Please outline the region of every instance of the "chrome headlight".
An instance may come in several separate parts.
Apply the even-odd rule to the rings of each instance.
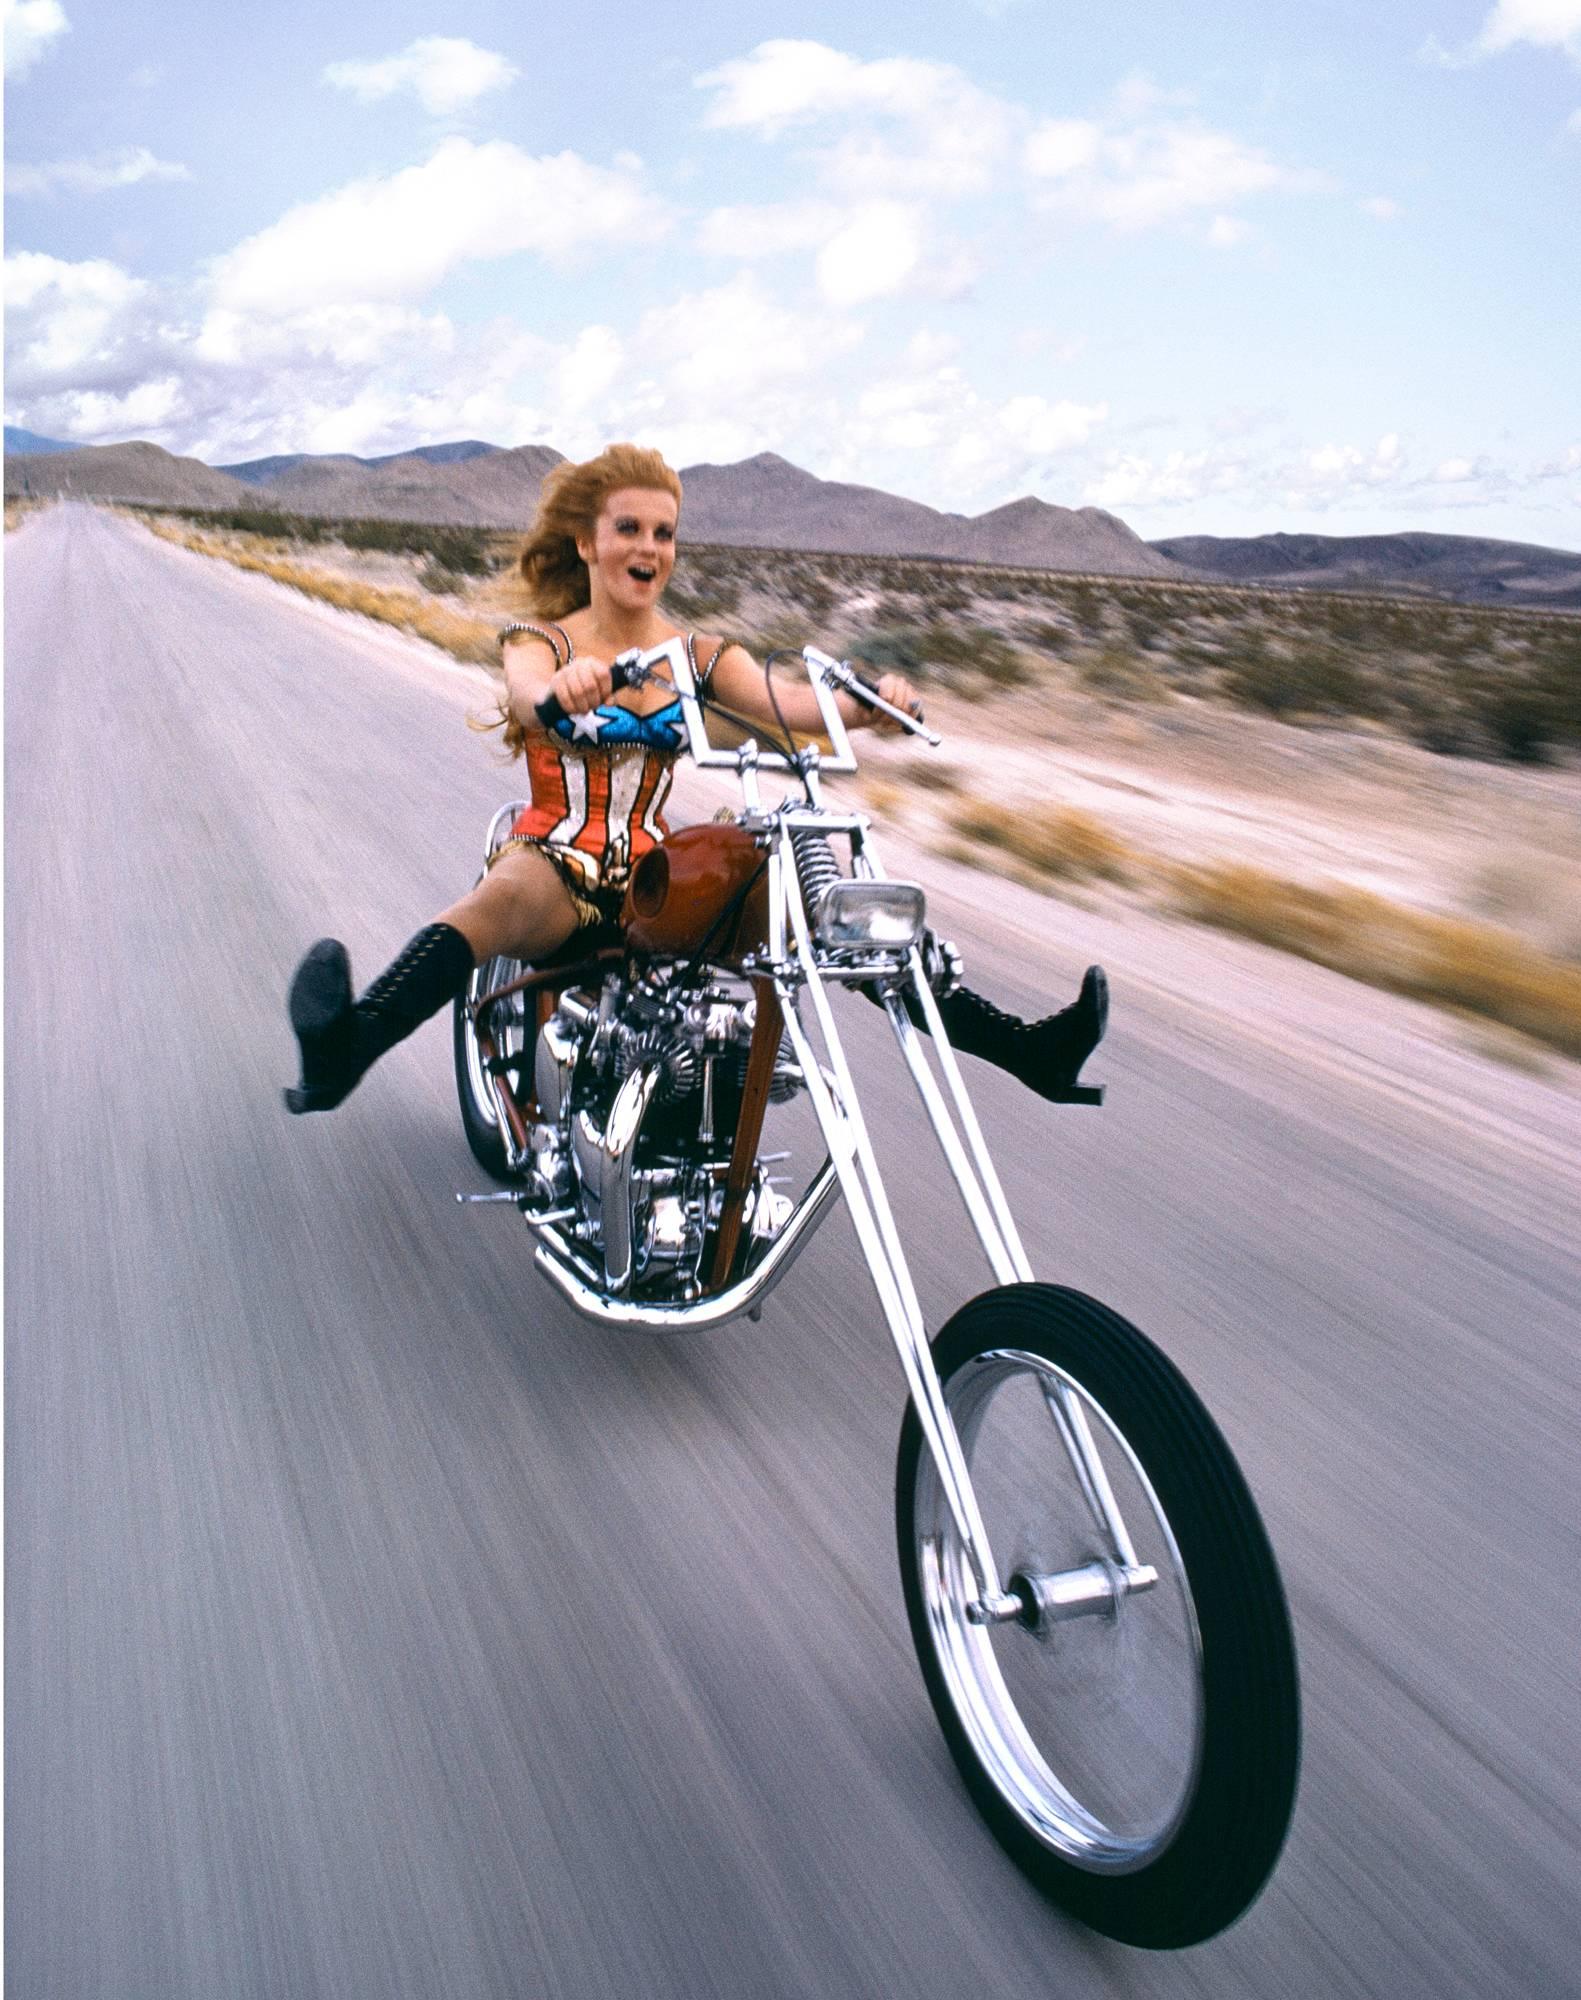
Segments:
[[[924,927],[925,901],[921,887],[903,882],[856,879],[829,883],[818,899],[813,918],[814,935],[828,949],[905,951],[919,941]]]

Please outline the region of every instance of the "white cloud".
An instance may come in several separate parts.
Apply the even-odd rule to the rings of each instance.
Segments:
[[[1142,76],[1119,84],[1098,116],[1036,118],[1026,107],[985,91],[953,65],[907,58],[860,59],[816,41],[775,39],[694,79],[710,96],[703,123],[773,141],[791,133],[806,134],[804,159],[822,186],[849,202],[930,200],[926,226],[938,246],[929,262],[933,275],[963,261],[943,239],[944,205],[1020,180],[1036,208],[1131,231],[1199,219],[1209,242],[1221,248],[1247,234],[1235,210],[1256,196],[1311,190],[1326,184],[1320,176],[1285,165],[1189,113],[1189,94],[1164,90]],[[739,239],[750,211],[723,210],[705,226],[705,244],[721,250]],[[816,229],[812,203],[786,204],[786,230],[809,237]],[[766,243],[737,254],[771,255]]]
[[[1352,445],[1327,444],[1310,450],[1288,473],[1291,484],[1306,491],[1341,490],[1354,487],[1386,485],[1399,481],[1407,469],[1398,433],[1384,434],[1370,450]]]
[[[831,455],[839,472],[873,482],[875,461],[890,453],[928,455],[930,483],[944,487],[948,505],[1007,498],[1044,479],[1052,462],[1084,445],[1108,420],[1108,406],[1022,393],[999,400],[982,394],[953,359],[954,343],[924,330],[882,375],[857,394],[852,412],[831,441]]]
[[[1157,460],[1135,453],[1114,453],[1101,473],[1087,484],[1082,498],[1088,503],[1112,510],[1177,505],[1196,501],[1206,493],[1231,489],[1241,475],[1240,459],[1220,448],[1191,451],[1175,449]]]
[[[785,306],[745,274],[705,293],[688,295],[644,313],[632,338],[632,352],[668,392],[701,401],[747,399],[770,384],[816,377],[828,357],[854,346],[861,338],[861,327],[797,305]]]
[[[1319,185],[1315,175],[1283,167],[1255,148],[1192,120],[1170,118],[1105,129],[1085,158],[1074,164],[1056,152],[1052,175],[1036,150],[1029,146],[1023,158],[1034,181],[1046,182],[1038,198],[1040,207],[1100,221],[1120,231],[1135,231],[1178,220],[1205,209],[1218,212],[1210,239],[1223,245],[1228,209],[1246,199],[1275,191],[1302,191]]]
[[[64,261],[42,253],[20,252],[5,258],[7,385],[10,395],[70,384],[123,387],[136,376],[139,365],[132,352],[147,347],[150,287],[107,260]]]
[[[1561,50],[1577,63],[1581,63],[1581,0],[1498,0],[1469,44],[1447,48],[1436,36],[1429,36],[1422,52],[1425,58],[1453,68],[1465,67],[1489,57],[1503,54],[1522,44]]]
[[[670,226],[668,217],[628,168],[614,171],[589,164],[572,152],[535,158],[505,140],[480,144],[456,137],[445,141],[427,162],[383,178],[362,179],[295,208],[217,261],[213,274],[215,304],[239,311],[288,312],[325,304],[389,300],[425,294],[459,263],[530,251],[551,260],[569,260],[608,243],[652,240]]]
[[[94,194],[149,181],[190,181],[191,171],[182,164],[160,160],[147,147],[137,146],[91,158],[56,161],[37,165],[8,164],[5,173],[6,190],[13,195],[49,195],[55,193]]]
[[[607,326],[595,325],[583,329],[556,363],[552,375],[557,409],[575,417],[584,418],[615,386],[627,365],[626,348],[615,331]]]
[[[191,341],[191,353],[201,362],[216,368],[250,370],[323,364],[363,373],[422,354],[439,356],[451,354],[455,344],[454,329],[444,314],[428,314],[396,304],[333,304],[275,316],[215,307],[208,310]]]
[[[923,255],[923,219],[917,208],[901,203],[880,201],[860,207],[824,245],[816,264],[819,292],[832,306],[854,306],[890,296],[904,289],[917,270]]]
[[[1024,167],[1034,178],[1053,180],[1090,166],[1096,162],[1103,140],[1103,129],[1096,121],[1080,119],[1044,120],[1035,128],[1025,143],[1022,156]]]
[[[751,260],[822,247],[840,228],[846,213],[841,207],[822,201],[801,200],[781,203],[735,205],[716,208],[704,217],[698,233],[697,247],[706,253]]]
[[[70,25],[59,0],[4,0],[3,24],[4,42],[4,68],[6,76],[19,78],[25,75]]]
[[[1581,60],[1581,0],[1499,0],[1482,26],[1474,47],[1483,54],[1498,54],[1522,42],[1542,47],[1562,48],[1576,60]]]
[[[824,181],[861,195],[934,193],[959,195],[987,188],[1025,115],[977,86],[955,66],[902,56],[865,61],[816,42],[779,39],[762,42],[750,54],[696,77],[696,86],[714,93],[703,122],[711,128],[744,130],[772,140],[792,128],[837,125],[848,129],[814,156]],[[899,146],[883,135],[899,128]]]
[[[1216,248],[1230,248],[1244,241],[1250,233],[1250,226],[1244,219],[1220,213],[1213,218],[1207,229],[1206,239],[1210,246]]]
[[[521,72],[503,55],[485,50],[465,39],[430,35],[415,40],[399,53],[381,58],[343,60],[326,65],[320,80],[334,87],[347,90],[364,102],[378,101],[402,92],[414,92],[427,111],[439,117],[459,110],[484,94],[508,86]]]
[[[1361,212],[1377,220],[1390,221],[1397,219],[1403,212],[1401,204],[1390,196],[1374,196],[1361,199],[1357,205]]]

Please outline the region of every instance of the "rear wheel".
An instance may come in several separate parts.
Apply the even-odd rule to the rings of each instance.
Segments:
[[[493,1092],[474,1025],[476,1005],[483,996],[522,976],[529,968],[510,958],[487,959],[473,972],[465,992],[453,1004],[453,1052],[458,1100],[467,1141],[474,1158],[492,1177],[505,1183],[518,1179],[509,1166]],[[489,1024],[497,1055],[507,1060],[519,1059],[530,1067],[534,1041],[530,995],[517,994],[490,1009]],[[506,1076],[507,1087],[522,1078],[522,1067],[512,1066]]]
[[[1095,1301],[1062,1288],[1024,1283],[986,1293],[959,1311],[933,1342],[934,1359],[968,1463],[1003,1587],[1022,1601],[1019,1618],[983,1626],[970,1619],[978,1590],[914,1410],[907,1409],[897,1468],[897,1528],[907,1611],[929,1695],[959,1770],[995,1836],[1042,1892],[1098,1931],[1134,1945],[1172,1949],[1209,1938],[1244,1912],[1272,1871],[1292,1813],[1299,1759],[1299,1702],[1292,1633],[1273,1554],[1245,1481],[1211,1417],[1171,1362],[1132,1326]]]

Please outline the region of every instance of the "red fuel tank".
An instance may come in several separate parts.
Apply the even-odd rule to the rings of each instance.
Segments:
[[[713,823],[680,829],[641,857],[633,868],[621,916],[628,943],[637,950],[666,955],[690,954],[706,947],[710,957],[736,959],[767,944],[767,853],[750,833],[735,824]]]

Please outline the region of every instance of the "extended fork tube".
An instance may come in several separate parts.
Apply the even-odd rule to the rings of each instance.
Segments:
[[[911,980],[983,1187],[978,1188],[899,993],[886,993],[885,1007],[934,1129],[957,1180],[989,1260],[1001,1282],[1031,1281],[1032,1273],[973,1108],[917,949],[910,954]],[[1045,1400],[1056,1429],[1098,1527],[1107,1533],[1116,1561],[1127,1570],[1136,1568],[1136,1554],[1079,1398],[1067,1384],[1045,1391]]]
[[[829,1059],[827,1075],[799,1018],[788,979],[782,989],[786,1027],[791,1035],[900,1359],[907,1384],[978,1590],[978,1617],[992,1621],[1017,1614],[1020,1600],[1004,1592],[962,1450],[929,1350],[921,1310],[857,1102],[855,1089],[820,978],[797,885],[788,878],[783,850],[775,849],[770,860],[771,952],[783,964],[785,953],[785,919],[788,915],[802,970]]]

